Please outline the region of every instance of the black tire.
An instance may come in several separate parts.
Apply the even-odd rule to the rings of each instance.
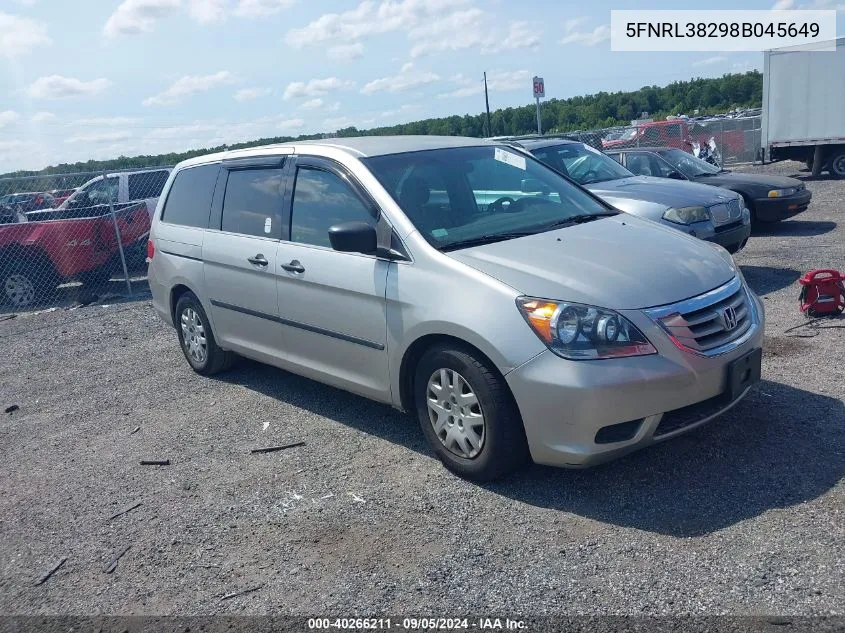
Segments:
[[[827,165],[830,175],[839,179],[845,179],[845,148],[836,152],[830,157]]]
[[[486,482],[513,472],[528,463],[530,459],[524,428],[517,406],[507,385],[497,370],[471,350],[447,345],[438,345],[427,351],[417,365],[414,377],[414,399],[419,421],[428,443],[446,467],[460,477],[479,482]],[[471,457],[461,456],[447,448],[436,432],[430,416],[428,402],[429,381],[439,369],[452,370],[460,375],[477,398],[484,421],[481,446],[477,454]]]
[[[174,322],[181,348],[186,359],[194,371],[202,375],[209,376],[225,371],[231,367],[235,358],[234,353],[224,350],[217,345],[207,316],[200,302],[192,292],[186,292],[178,299],[174,313]],[[205,353],[204,358],[198,358],[192,354],[181,325],[183,314],[187,317],[191,316],[195,314],[202,327],[202,332],[205,337]]]
[[[16,259],[5,263],[0,268],[0,300],[5,306],[20,310],[26,310],[43,303],[55,296],[58,279],[51,266],[37,259]]]
[[[98,289],[106,285],[114,274],[115,270],[111,262],[107,262],[104,266],[97,269],[78,274],[78,280],[89,290]]]

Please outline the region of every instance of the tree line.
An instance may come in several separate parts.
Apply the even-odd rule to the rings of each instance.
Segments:
[[[673,82],[666,86],[647,86],[632,92],[606,92],[563,99],[549,99],[541,103],[541,115],[543,130],[550,133],[587,130],[628,124],[644,112],[655,118],[676,114],[692,114],[697,110],[702,114],[717,113],[740,107],[760,107],[762,103],[762,75],[758,70],[737,74],[727,74],[719,78],[697,79]],[[330,135],[342,137],[365,135],[457,135],[475,137],[530,134],[536,130],[536,107],[532,105],[503,108],[491,112],[489,131],[487,127],[485,113],[457,115],[361,130],[354,127],[343,128]],[[264,138],[231,145],[164,154],[128,157],[122,156],[115,159],[61,164],[32,172],[19,171],[5,174],[0,177],[47,175],[140,168],[175,164],[183,160],[212,152],[282,142],[321,138],[324,134]],[[0,189],[16,190],[0,182]]]

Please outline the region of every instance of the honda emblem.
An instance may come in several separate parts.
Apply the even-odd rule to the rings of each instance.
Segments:
[[[734,308],[729,305],[722,313],[722,318],[724,327],[726,331],[730,331],[736,328],[738,320],[736,312]]]

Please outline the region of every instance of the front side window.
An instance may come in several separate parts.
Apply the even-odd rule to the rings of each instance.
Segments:
[[[328,231],[331,226],[350,221],[362,221],[375,225],[376,219],[361,199],[339,175],[325,170],[306,167],[298,167],[293,196],[290,239],[294,242],[319,246],[331,247]]]
[[[645,129],[643,136],[648,142],[657,142],[660,138],[660,131],[658,127],[649,127]]]
[[[506,146],[481,146],[477,147],[452,148],[395,154],[362,159],[427,241],[439,249],[447,250],[533,234],[615,213],[585,192],[538,161]]]
[[[256,169],[232,170],[228,175],[223,205],[221,230],[230,232],[259,237],[275,237],[277,240],[280,235],[283,204],[283,168],[263,168]]]
[[[563,173],[582,185],[598,182],[630,177],[634,175],[620,164],[601,152],[582,143],[566,143],[532,150],[532,154],[540,160],[558,171]]]
[[[87,201],[91,204],[100,204],[118,201],[119,177],[109,177],[109,178],[98,180],[85,190],[87,197]]]

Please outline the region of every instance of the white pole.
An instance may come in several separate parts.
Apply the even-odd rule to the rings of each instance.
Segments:
[[[536,99],[537,125],[538,135],[542,135],[541,119],[540,104],[540,99],[538,95]]]

